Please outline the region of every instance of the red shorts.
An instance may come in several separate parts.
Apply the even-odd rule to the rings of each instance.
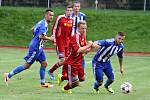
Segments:
[[[61,39],[62,38],[57,38],[56,41],[56,51],[58,55],[59,58],[69,57],[68,56],[70,53],[70,51],[67,45],[64,45],[64,44]]]
[[[82,67],[82,65],[75,66],[73,65],[69,65],[68,63],[67,67],[67,71],[69,82],[70,82],[74,81],[78,79],[79,80],[83,79],[84,75],[84,71]]]

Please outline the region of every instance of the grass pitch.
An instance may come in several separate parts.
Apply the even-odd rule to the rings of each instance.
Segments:
[[[13,68],[19,65],[24,63],[23,57],[27,54],[27,50],[16,49],[0,48],[0,100],[46,100],[50,99],[51,100],[128,100],[149,100],[150,96],[150,78],[149,80],[150,74],[150,61],[150,56],[134,55],[129,55],[125,56],[124,60],[125,74],[123,77],[120,76],[117,57],[113,57],[112,60],[112,64],[114,69],[115,75],[115,81],[112,85],[111,87],[115,90],[115,94],[114,95],[110,94],[102,87],[100,89],[100,94],[93,94],[92,92],[92,88],[94,80],[90,61],[92,58],[94,54],[92,53],[86,55],[86,76],[87,78],[85,82],[81,83],[81,86],[74,89],[72,94],[68,94],[62,93],[61,89],[65,82],[60,86],[57,85],[57,81],[52,81],[48,78],[48,74],[46,72],[46,80],[53,83],[55,86],[52,88],[41,88],[39,82],[39,72],[40,64],[36,63],[31,66],[31,68],[11,78],[8,88],[4,83],[3,80],[3,73],[11,71]],[[126,81],[130,82],[133,86],[133,90],[130,94],[125,94],[121,93],[120,89],[120,85]],[[47,59],[49,63],[49,65],[47,69],[57,61],[57,59],[55,51],[46,51]],[[59,73],[61,72],[61,68],[56,71],[55,72],[55,76]],[[106,79],[106,77],[103,78]]]

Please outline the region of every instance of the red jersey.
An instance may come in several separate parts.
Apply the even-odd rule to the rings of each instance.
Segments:
[[[78,65],[82,67],[83,53],[79,53],[77,52],[79,48],[85,46],[86,44],[86,39],[85,35],[83,36],[81,36],[81,34],[77,32],[71,39],[71,40],[69,44],[69,48],[71,51],[70,50],[70,55],[68,57],[65,62],[67,64],[74,65],[77,66],[75,65],[79,66]]]
[[[72,29],[73,25],[73,19],[72,18],[68,18],[64,15],[61,15],[57,17],[54,24],[52,28],[52,32],[56,40],[56,46],[59,42],[57,44],[57,38],[60,39],[61,39],[61,44],[64,46],[68,46],[69,40],[69,39],[71,36]]]

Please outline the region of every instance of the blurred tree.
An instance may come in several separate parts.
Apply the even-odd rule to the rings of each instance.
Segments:
[[[69,4],[73,4],[76,0],[66,0],[66,3]]]
[[[143,9],[144,1],[145,0],[129,0],[129,5],[130,9],[136,9],[134,10],[139,9]]]

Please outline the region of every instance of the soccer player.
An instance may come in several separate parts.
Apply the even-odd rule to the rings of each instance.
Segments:
[[[67,66],[65,67],[67,71],[68,83],[64,86],[63,91],[67,93],[72,93],[70,89],[74,88],[78,86],[79,86],[79,81],[84,81],[85,79],[84,71],[82,67],[83,53],[86,53],[90,51],[91,49],[91,47],[93,43],[94,42],[90,41],[89,42],[86,46],[86,37],[85,39],[86,33],[86,27],[87,29],[86,23],[85,21],[81,21],[79,22],[77,27],[78,27],[77,33],[75,33],[75,34],[71,39],[70,43],[69,44],[69,49],[71,49],[71,53],[65,61],[64,64],[65,65]],[[59,75],[58,78],[58,84],[60,85],[64,79],[64,76]]]
[[[10,78],[16,74],[17,74],[29,68],[30,68],[31,65],[36,61],[37,61],[41,64],[40,71],[40,83],[42,87],[50,87],[50,84],[45,82],[45,72],[47,65],[48,64],[46,60],[46,56],[43,49],[44,42],[48,40],[53,40],[53,37],[48,37],[47,35],[48,29],[48,25],[51,21],[54,15],[54,13],[51,9],[47,9],[44,14],[44,19],[43,19],[36,24],[33,28],[32,31],[33,33],[33,37],[29,45],[29,47],[28,54],[24,57],[25,61],[26,62],[22,65],[20,65],[13,69],[11,72],[3,74],[5,75],[5,81],[8,86],[8,82]]]
[[[49,74],[51,80],[54,80],[55,78],[53,74],[54,71],[62,65],[63,65],[64,60],[68,55],[69,54],[68,45],[70,40],[73,24],[73,19],[71,18],[72,6],[68,5],[66,8],[65,14],[63,15],[59,15],[56,19],[52,29],[53,36],[55,37],[56,43],[56,48],[58,56],[60,60],[61,61],[59,61],[55,64],[48,70],[48,74]]]
[[[72,12],[71,16],[74,20],[73,26],[72,37],[77,31],[77,25],[79,21],[86,21],[86,15],[84,13],[80,12],[81,5],[79,1],[76,1],[74,4],[73,8],[73,12]]]
[[[74,20],[73,28],[72,35],[73,36],[77,31],[77,25],[79,21],[86,21],[86,15],[84,13],[80,12],[81,4],[79,1],[76,1],[74,4],[73,11],[71,16]],[[83,70],[85,67],[85,61],[83,58],[82,65]]]
[[[110,58],[111,57],[115,54],[117,54],[119,60],[120,70],[121,74],[123,75],[124,70],[123,69],[123,55],[124,47],[122,43],[125,38],[125,33],[123,32],[118,32],[115,38],[102,40],[95,41],[93,44],[93,47],[97,47],[98,49],[98,50],[94,57],[93,56],[92,65],[95,81],[94,85],[94,89],[93,89],[95,93],[99,93],[99,88],[103,83],[103,72],[107,77],[108,78],[105,84],[104,85],[104,86],[108,92],[112,93],[113,94],[114,94],[114,90],[113,89],[109,87],[114,81],[114,74],[111,63]]]

